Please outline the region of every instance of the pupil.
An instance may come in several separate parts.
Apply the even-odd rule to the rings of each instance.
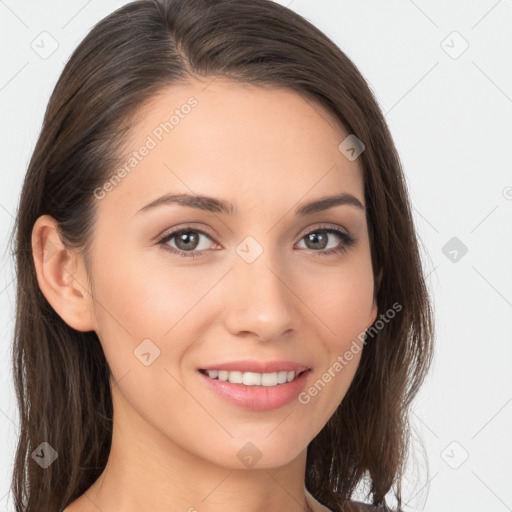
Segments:
[[[313,234],[308,235],[309,242],[313,242],[313,248],[319,248],[323,249],[325,247],[325,243],[327,238],[324,233],[319,235],[315,233]],[[315,247],[314,243],[318,243],[319,238],[322,243],[320,243],[321,247]]]
[[[187,243],[190,243],[192,240],[192,244],[193,246],[195,241],[197,245],[197,235],[192,232],[186,232],[177,237],[177,244],[180,249],[191,249],[190,245],[187,246]],[[179,246],[182,245],[182,247]]]

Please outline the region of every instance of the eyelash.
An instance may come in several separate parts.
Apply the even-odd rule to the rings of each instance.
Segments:
[[[338,234],[342,241],[342,245],[327,250],[319,251],[312,251],[321,256],[326,256],[338,253],[343,253],[347,251],[349,247],[353,245],[356,241],[351,235],[339,229],[331,227],[320,226],[302,235],[301,240],[313,233],[321,232]],[[202,255],[203,251],[184,251],[168,246],[167,243],[178,234],[184,232],[193,232],[201,234],[209,238],[216,243],[211,235],[199,229],[190,227],[186,227],[170,232],[158,241],[158,245],[162,245],[167,250],[181,257],[196,257]]]

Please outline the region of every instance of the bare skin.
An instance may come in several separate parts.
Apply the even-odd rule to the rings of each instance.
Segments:
[[[39,284],[48,301],[65,322],[79,331],[96,331],[113,374],[114,432],[108,463],[98,480],[64,512],[171,512],[261,512],[302,511],[327,512],[304,488],[306,449],[339,405],[352,381],[360,359],[360,351],[305,404],[296,399],[280,407],[265,411],[254,411],[232,403],[210,390],[197,370],[231,360],[289,360],[310,366],[304,390],[311,388],[335,362],[375,320],[377,312],[365,210],[347,203],[301,217],[294,211],[300,206],[323,197],[344,193],[353,195],[365,207],[362,170],[358,160],[348,161],[337,147],[348,135],[328,112],[293,92],[236,84],[220,78],[210,83],[195,82],[170,88],[151,102],[138,117],[127,145],[127,158],[152,136],[157,143],[125,177],[96,201],[97,215],[92,246],[92,289],[79,253],[64,248],[57,234],[55,220],[46,215],[39,218],[33,228],[33,248],[55,246],[52,258],[34,258]],[[238,214],[214,213],[169,203],[138,213],[144,206],[167,193],[206,195],[235,203]],[[198,104],[158,141],[153,130],[192,95]],[[157,242],[175,228],[196,230],[197,245],[179,245],[177,236],[163,244]],[[145,365],[133,352],[147,338],[161,351],[151,364]],[[250,441],[262,457],[250,468],[236,455]],[[356,239],[342,251],[325,254],[319,253],[346,245],[343,239],[327,228],[337,228]],[[250,264],[236,248],[241,246],[254,255],[259,246],[261,253]],[[323,236],[324,247],[307,242],[310,232]],[[194,252],[196,257],[179,256],[171,249]],[[241,243],[248,237],[253,239],[248,246]]]

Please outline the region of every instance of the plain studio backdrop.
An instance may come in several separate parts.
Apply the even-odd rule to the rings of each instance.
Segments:
[[[434,364],[411,415],[415,431],[404,491],[406,510],[504,512],[512,509],[512,439],[512,240],[512,0],[451,1],[394,0],[385,2],[334,0],[279,0],[325,32],[357,66],[371,86],[390,127],[404,167],[435,310],[437,340]],[[68,57],[97,21],[127,2],[110,0],[50,1],[0,0],[0,145],[0,231],[3,242],[0,279],[2,340],[0,347],[0,510],[14,511],[9,487],[18,425],[10,365],[15,301],[14,264],[6,241],[12,229],[22,181],[38,135],[49,96]]]

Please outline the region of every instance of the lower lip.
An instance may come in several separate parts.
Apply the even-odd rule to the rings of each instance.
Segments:
[[[306,380],[311,370],[307,370],[294,380],[290,382],[273,386],[248,386],[241,384],[234,384],[227,381],[221,381],[209,377],[201,372],[198,372],[200,376],[211,389],[226,400],[234,404],[247,409],[257,411],[265,411],[279,408],[291,402],[296,399],[305,386]]]

